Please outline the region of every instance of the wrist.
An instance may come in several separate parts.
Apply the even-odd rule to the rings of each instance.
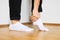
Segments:
[[[33,13],[36,12],[38,12],[38,9],[33,9]]]
[[[38,11],[38,9],[36,8],[34,8],[33,11]]]

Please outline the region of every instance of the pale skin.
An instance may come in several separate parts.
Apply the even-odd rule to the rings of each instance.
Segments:
[[[36,21],[40,16],[40,13],[38,12],[38,8],[40,1],[41,0],[34,0],[34,8],[32,14],[30,18],[32,22]]]
[[[38,8],[40,0],[34,0],[34,8],[32,12],[32,15],[30,16],[30,20],[33,22],[37,20],[40,16],[39,11],[38,13]],[[20,21],[21,20],[11,20],[11,23],[14,24]]]

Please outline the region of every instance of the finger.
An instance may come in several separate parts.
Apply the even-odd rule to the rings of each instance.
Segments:
[[[31,18],[31,20],[32,22],[37,21],[37,18]]]

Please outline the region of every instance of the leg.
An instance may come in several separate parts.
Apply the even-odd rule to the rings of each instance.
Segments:
[[[21,17],[20,15],[21,11],[21,1],[23,0],[9,0],[10,13],[10,17],[11,23],[9,27],[10,30],[23,31],[31,31],[34,30],[24,25],[19,22]]]
[[[48,31],[48,29],[44,27],[40,17],[40,14],[38,13],[42,12],[42,6],[41,8],[42,2],[42,0],[40,0],[39,6],[38,7],[38,2],[36,3],[33,2],[38,0],[32,0],[32,14],[31,19],[33,23],[33,25],[37,25],[40,31],[41,30]],[[36,8],[34,11],[34,7],[37,6],[33,4],[37,4],[38,8],[38,11]]]
[[[10,17],[11,23],[15,23],[19,21],[21,17],[20,15],[21,11],[21,0],[9,0],[9,4],[10,10]]]

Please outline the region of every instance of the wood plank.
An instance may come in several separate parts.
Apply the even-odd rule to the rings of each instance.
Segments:
[[[45,25],[43,26],[46,26],[50,31],[49,32],[39,31],[36,27],[31,24],[23,24],[29,26],[30,26],[35,29],[33,32],[27,32],[15,31],[11,31],[8,29],[8,25],[5,25],[5,27],[2,26],[4,25],[0,26],[1,27],[0,30],[0,40],[60,40],[60,26],[55,25],[57,26],[54,25],[54,26],[49,25],[51,26]]]

